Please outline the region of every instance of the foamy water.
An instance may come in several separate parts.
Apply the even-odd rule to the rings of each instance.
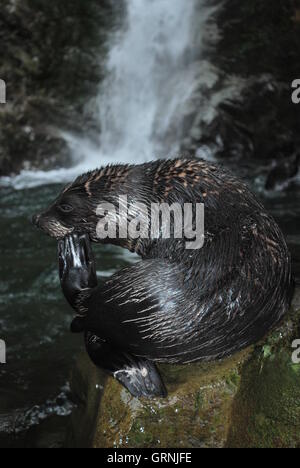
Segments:
[[[106,67],[106,77],[100,87],[97,101],[98,115],[101,131],[99,146],[70,134],[64,134],[73,154],[74,166],[47,171],[37,170],[24,170],[15,177],[2,179],[1,185],[9,184],[18,189],[45,184],[67,182],[83,172],[108,163],[140,163],[156,158],[174,155],[179,151],[182,122],[189,100],[194,92],[201,73],[201,64],[195,64],[195,51],[198,57],[205,39],[207,22],[213,10],[206,7],[203,0],[203,7],[194,24],[196,1],[198,9],[200,0],[126,0],[127,11],[123,27],[109,38],[110,47]],[[204,64],[202,80],[210,79],[211,70],[207,72],[207,64]],[[194,41],[197,30],[197,45]]]

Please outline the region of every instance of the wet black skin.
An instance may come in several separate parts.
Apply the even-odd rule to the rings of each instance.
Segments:
[[[158,396],[162,397],[166,396],[167,392],[155,364],[145,359],[135,357],[123,349],[118,349],[118,344],[109,338],[109,334],[105,335],[102,328],[94,324],[95,318],[94,314],[87,311],[96,311],[99,304],[97,297],[97,278],[94,258],[88,234],[79,235],[75,233],[68,236],[58,242],[59,276],[63,293],[71,306],[78,314],[71,323],[71,332],[76,333],[84,332],[86,349],[93,362],[112,375],[117,372],[116,378],[135,396]],[[127,375],[127,368],[135,371],[134,379]],[[143,374],[143,369],[147,369],[147,379]],[[92,299],[96,296],[96,302]],[[96,321],[98,318],[96,313]]]
[[[67,236],[62,240],[58,240],[59,275],[63,293],[68,302],[71,306],[78,314],[73,321],[71,325],[71,331],[75,333],[84,332],[84,324],[86,312],[85,297],[89,297],[91,290],[96,287],[98,283],[96,274],[94,258],[88,234],[79,235],[75,234]]]
[[[87,352],[94,363],[115,377],[135,396],[165,396],[166,391],[155,364],[159,362],[183,364],[196,361],[222,359],[258,341],[280,321],[289,308],[293,290],[290,255],[283,236],[277,224],[243,182],[218,166],[202,160],[178,160],[154,161],[138,166],[117,166],[104,168],[85,174],[64,190],[47,210],[34,218],[34,223],[45,232],[58,240],[59,269],[63,294],[76,312],[71,331],[84,333]],[[114,203],[117,196],[129,194],[129,202],[188,203],[205,203],[205,242],[202,249],[190,251],[185,249],[185,240],[165,239],[137,241],[129,238],[103,241],[113,243],[137,253],[141,258],[140,262],[120,271],[108,279],[98,282],[90,242],[99,242],[96,231],[97,221],[96,208],[102,201]]]

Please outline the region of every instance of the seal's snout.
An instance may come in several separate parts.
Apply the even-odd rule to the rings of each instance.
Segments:
[[[68,227],[61,222],[57,217],[53,216],[50,211],[37,214],[32,216],[31,221],[33,225],[44,232],[51,237],[57,239],[63,239],[66,235],[70,234],[74,231],[74,227]]]

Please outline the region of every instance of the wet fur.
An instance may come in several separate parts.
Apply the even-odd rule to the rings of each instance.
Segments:
[[[205,244],[201,250],[185,250],[185,239],[134,240],[129,239],[113,242],[140,255],[142,259],[140,263],[122,270],[91,291],[85,305],[88,310],[83,327],[88,334],[94,334],[118,352],[158,362],[185,363],[201,360],[219,359],[232,354],[261,339],[269,329],[278,323],[289,308],[292,291],[291,260],[283,235],[272,217],[268,215],[258,200],[240,180],[218,166],[204,161],[191,159],[153,162],[137,166],[109,166],[81,176],[65,190],[50,208],[39,219],[41,227],[55,238],[64,237],[53,228],[54,220],[70,232],[87,232],[92,241],[97,241],[96,230],[97,218],[95,211],[98,204],[103,201],[115,203],[119,195],[128,194],[131,202],[142,202],[148,205],[153,202],[205,203]],[[62,216],[56,208],[61,202],[72,203],[76,208],[70,216]],[[90,351],[92,359],[101,366],[107,356],[104,347],[102,353],[100,345],[96,359]]]

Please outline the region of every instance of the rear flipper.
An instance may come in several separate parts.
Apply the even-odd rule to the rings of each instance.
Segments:
[[[118,381],[128,389],[133,396],[140,397],[142,396],[147,397],[167,397],[167,391],[156,366],[154,363],[142,358],[139,358],[128,355],[123,355],[124,361],[122,368],[114,372],[113,375]]]
[[[97,336],[91,333],[87,333],[86,338],[86,343],[87,351],[90,357],[95,364],[106,371],[122,384],[134,397],[167,397],[167,391],[155,364],[146,359],[134,356],[120,350],[113,349],[109,343]]]

